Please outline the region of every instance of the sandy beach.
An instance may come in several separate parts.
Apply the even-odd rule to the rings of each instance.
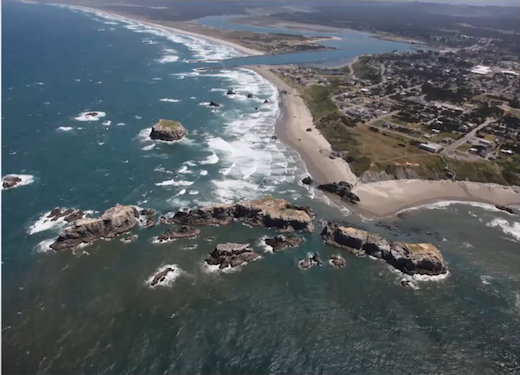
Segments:
[[[279,122],[275,130],[276,135],[285,143],[297,151],[302,159],[305,163],[309,172],[317,182],[322,183],[342,181],[347,181],[354,184],[357,180],[356,176],[352,173],[347,163],[340,158],[330,159],[329,156],[332,149],[330,143],[325,139],[314,125],[311,113],[300,96],[297,90],[291,87],[271,71],[268,67],[262,66],[256,66],[254,67],[246,67],[256,72],[276,86],[279,90],[285,90],[289,93],[280,95],[280,99],[282,108],[286,112],[285,121]],[[309,132],[305,130],[309,128],[313,130]]]
[[[361,212],[367,215],[381,217],[391,216],[407,208],[442,201],[476,202],[497,205],[515,206],[520,205],[520,188],[460,181],[459,182],[445,181],[407,180],[392,180],[358,185],[352,190],[362,199],[358,206]]]
[[[520,187],[508,187],[496,185],[457,181],[395,180],[361,184],[346,162],[340,158],[330,159],[331,146],[314,125],[312,115],[297,91],[272,72],[268,66],[250,66],[244,67],[254,71],[272,83],[280,91],[284,90],[289,93],[280,95],[280,103],[283,117],[277,122],[275,133],[279,139],[298,152],[311,176],[319,183],[346,181],[355,185],[353,190],[362,200],[356,207],[359,212],[368,216],[382,217],[394,215],[403,209],[441,201],[481,202],[496,205],[520,205]],[[228,46],[248,55],[262,55],[263,52],[242,46],[227,40],[155,23],[121,14],[104,12],[97,9],[82,7],[84,9],[137,22],[174,33],[203,39]],[[360,57],[357,57],[348,65],[352,71],[352,66]],[[313,130],[308,132],[308,127]]]

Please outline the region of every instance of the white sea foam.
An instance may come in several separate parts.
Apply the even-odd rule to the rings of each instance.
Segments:
[[[17,177],[21,179],[21,181],[11,188],[4,188],[2,185],[2,190],[7,190],[14,189],[18,187],[28,185],[33,183],[34,181],[35,180],[33,175],[19,174],[9,174],[4,177],[11,176]]]
[[[493,228],[499,228],[506,234],[514,238],[517,242],[520,241],[520,222],[509,222],[508,220],[496,218],[490,222],[485,225]]]
[[[117,124],[115,125],[117,126],[125,126],[126,124],[122,122],[121,122]]]
[[[163,287],[172,287],[176,279],[185,273],[178,265],[174,264],[167,264],[156,269],[156,271],[145,281],[145,285],[150,288]],[[156,274],[168,268],[174,269],[173,271],[168,273],[165,277],[164,281],[160,282],[154,286],[150,286]]]
[[[208,174],[208,171],[206,170],[200,170],[199,174],[202,176],[204,176]]]
[[[157,186],[176,186],[185,187],[190,186],[195,182],[191,181],[182,181],[184,180],[176,181],[172,179],[168,180],[154,184]]]
[[[269,236],[265,235],[261,237],[260,237],[257,242],[256,245],[261,248],[263,249],[264,253],[273,253],[273,247],[266,244],[265,241],[268,237]]]
[[[36,252],[43,253],[51,251],[55,251],[49,246],[52,245],[55,241],[55,239],[48,239],[40,242],[35,248]]]
[[[453,205],[466,205],[474,207],[478,207],[490,211],[499,211],[494,205],[483,203],[478,202],[458,201],[441,201],[439,202],[431,203],[417,206],[404,209],[398,212],[398,214],[400,213],[419,210],[422,209],[444,209],[448,208]],[[471,217],[472,216],[470,212]]]
[[[112,122],[109,120],[106,121],[101,124],[104,126],[110,126]]]
[[[74,119],[77,121],[98,121],[100,117],[101,118],[106,116],[106,113],[101,111],[88,111],[78,114]]]
[[[41,232],[51,230],[58,230],[62,228],[67,224],[65,217],[61,217],[54,221],[50,218],[46,217],[52,212],[48,211],[41,216],[35,223],[30,226],[28,230],[28,234],[31,235]]]
[[[142,117],[137,115],[135,115],[135,118],[138,119],[142,119]]]
[[[167,102],[176,103],[182,101],[178,99],[163,98],[163,99],[158,100],[162,102]]]
[[[194,100],[198,99],[197,98],[193,96],[191,97],[190,98],[190,99]]]
[[[70,131],[74,129],[73,127],[67,127],[61,126],[63,127],[59,127],[58,126],[57,131],[63,132],[67,132]]]
[[[152,150],[155,146],[157,144],[153,143],[152,144],[142,147],[142,150],[147,151],[148,151]]]
[[[199,191],[195,190],[191,190],[187,193],[190,195],[198,195],[199,193]]]
[[[188,169],[189,168],[185,165],[183,165],[177,172],[182,174],[191,173]]]
[[[214,164],[218,163],[219,159],[219,157],[214,153],[208,157],[199,163],[199,164],[203,165]]]
[[[172,55],[166,55],[168,56],[164,56],[156,61],[158,61],[160,63],[168,63],[175,62],[179,60],[178,56]]]
[[[151,79],[154,81],[159,81],[163,79],[159,77],[155,77]]]

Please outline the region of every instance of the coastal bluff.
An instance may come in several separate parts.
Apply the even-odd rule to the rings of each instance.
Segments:
[[[103,238],[112,238],[133,228],[138,222],[139,212],[134,207],[117,204],[115,206],[105,211],[101,217],[97,218],[91,218],[79,219],[71,226],[64,229],[54,243],[49,246],[54,250],[61,250],[75,247],[83,243],[88,243],[95,240]]]
[[[360,229],[343,226],[330,222],[323,229],[321,233],[322,238],[326,244],[332,246],[349,250],[353,253],[361,255],[369,255],[379,259],[382,259],[401,272],[411,275],[419,274],[426,275],[436,275],[445,274],[447,270],[446,264],[440,251],[433,244],[417,243],[409,243],[388,241],[380,236]]]
[[[252,226],[262,226],[270,228],[276,228],[285,232],[297,231],[308,232],[312,232],[314,228],[313,222],[315,215],[311,208],[307,206],[296,206],[283,199],[276,199],[268,196],[262,199],[250,201],[244,201],[232,204],[224,204],[212,205],[201,208],[184,211],[179,211],[174,214],[173,221],[178,224],[192,226],[215,225],[228,225],[235,221],[235,220]]]
[[[180,140],[186,136],[187,131],[180,122],[170,120],[160,119],[158,123],[153,126],[149,137],[153,140],[159,140],[171,142]]]

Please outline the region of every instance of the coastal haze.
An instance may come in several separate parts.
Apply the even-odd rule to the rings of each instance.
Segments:
[[[370,2],[279,2],[76,1],[63,3],[6,1],[2,3],[2,177],[2,371],[6,373],[405,373],[465,373],[516,374],[520,365],[520,222],[519,165],[517,77],[520,68],[515,7],[461,5],[454,1],[448,12],[441,4],[407,4],[410,24],[399,26],[404,3]],[[377,244],[378,252],[356,245],[341,246],[343,233],[358,233]],[[218,255],[237,244],[246,244],[248,259]],[[418,147],[421,143],[444,145],[437,154]],[[189,209],[219,205],[213,216]],[[440,83],[444,80],[464,88],[454,93]],[[477,63],[491,68],[483,74],[470,72]],[[397,257],[399,245],[411,250]],[[461,127],[474,121],[480,130]],[[449,70],[442,80],[431,76]]]

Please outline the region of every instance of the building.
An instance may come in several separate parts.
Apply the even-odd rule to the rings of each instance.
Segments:
[[[486,66],[480,65],[478,65],[471,70],[472,73],[484,75],[489,73],[491,72],[491,68]]]
[[[431,143],[430,142],[426,143],[422,143],[418,145],[419,148],[432,153],[436,153],[440,152],[443,148],[443,146],[439,144],[435,143]]]

